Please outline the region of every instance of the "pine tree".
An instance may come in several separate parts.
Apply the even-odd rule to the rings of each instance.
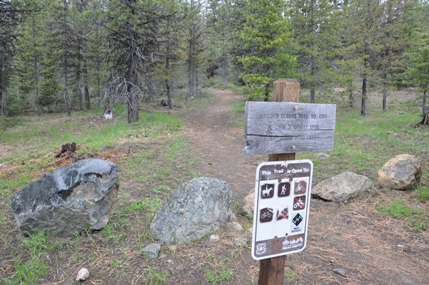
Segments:
[[[186,42],[188,47],[187,50],[188,81],[188,93],[187,97],[197,97],[199,93],[199,73],[201,62],[201,54],[205,49],[203,39],[204,41],[204,29],[203,31],[204,24],[202,20],[201,12],[202,6],[200,0],[190,0],[189,5],[186,10],[187,26],[188,31]]]
[[[385,112],[387,109],[387,99],[389,91],[398,80],[398,78],[403,77],[403,71],[405,68],[405,52],[410,44],[410,36],[407,31],[407,11],[411,6],[409,1],[395,0],[388,0],[386,1],[382,1],[381,6],[383,16],[379,19],[378,36],[376,40],[378,43],[375,52],[374,64],[377,70],[381,72],[381,76],[376,79],[382,86],[382,108]]]
[[[15,1],[0,0],[0,116],[7,115],[7,110],[5,106],[5,96],[9,83],[12,72],[13,62],[13,58],[15,51],[15,47],[17,35],[17,30],[22,12],[17,5]]]
[[[337,39],[335,38],[336,20],[338,16],[337,6],[330,1],[324,0],[295,0],[291,9],[291,23],[294,28],[294,32],[297,43],[297,60],[300,71],[300,76],[299,80],[302,87],[310,89],[310,102],[315,102],[316,98],[316,90],[321,88],[326,84],[332,82],[333,79],[332,74],[333,72],[331,64],[335,55],[332,54],[333,47],[337,43]]]
[[[362,80],[361,91],[361,115],[366,115],[366,105],[368,97],[368,81],[374,82],[375,80],[376,73],[372,65],[377,45],[376,37],[378,30],[378,22],[382,15],[382,10],[380,5],[380,1],[368,0],[364,0],[362,1],[351,1],[351,5],[344,5],[343,8],[344,13],[343,18],[345,20],[344,25],[346,25],[347,29],[343,39],[344,49],[349,53],[347,57],[353,57],[358,60],[358,64],[355,65],[356,70],[354,70]]]
[[[417,87],[422,93],[422,102],[421,104],[423,116],[425,116],[427,105],[427,98],[429,90],[429,34],[428,30],[429,24],[429,3],[425,2],[420,3],[416,3],[415,9],[409,14],[416,20],[413,24],[411,32],[414,43],[409,53],[411,60],[408,72],[409,82]]]
[[[142,76],[147,70],[147,66],[153,58],[157,56],[160,46],[158,36],[160,22],[167,16],[162,8],[168,2],[156,1],[116,0],[111,0],[109,7],[108,20],[109,38],[111,42],[111,56],[113,56],[115,65],[114,68],[121,83],[125,83],[124,90],[126,94],[128,107],[128,122],[131,123],[139,120],[139,104],[138,97],[142,90],[144,79]]]
[[[238,59],[243,65],[244,70],[243,79],[249,89],[249,99],[254,100],[258,100],[262,99],[267,100],[270,92],[273,81],[282,73],[286,72],[288,67],[294,64],[295,58],[284,49],[291,37],[290,24],[285,15],[286,11],[284,1],[278,0],[264,0],[260,1],[254,0],[250,0],[248,6],[248,13],[246,19],[246,24],[241,34],[244,45],[243,50],[245,54]]]
[[[30,0],[26,4],[26,15],[25,20],[21,22],[17,48],[19,51],[14,58],[15,66],[15,73],[14,75],[16,84],[15,101],[20,103],[17,106],[19,112],[26,110],[30,110],[35,107],[38,115],[41,116],[40,95],[40,88],[42,64],[42,53],[43,39],[45,32],[45,23],[46,13],[44,13],[42,2]]]

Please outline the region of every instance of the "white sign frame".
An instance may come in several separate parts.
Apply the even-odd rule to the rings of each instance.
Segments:
[[[306,159],[302,160],[264,162],[257,167],[256,173],[252,247],[252,257],[256,260],[266,259],[270,258],[302,251],[306,247],[307,241],[308,217],[309,219],[313,164],[311,160]]]

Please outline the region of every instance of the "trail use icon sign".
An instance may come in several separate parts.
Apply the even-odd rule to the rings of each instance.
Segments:
[[[309,160],[293,160],[291,161],[284,161],[264,162],[259,165],[256,172],[253,239],[252,240],[252,257],[257,260],[265,259],[301,251],[306,247],[308,220],[310,203],[311,185],[313,169],[313,163]]]

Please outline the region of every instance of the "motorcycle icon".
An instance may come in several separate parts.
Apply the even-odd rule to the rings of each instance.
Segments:
[[[301,210],[305,208],[305,196],[298,196],[300,197],[295,197],[294,200],[295,204],[294,202],[293,209],[296,210]]]

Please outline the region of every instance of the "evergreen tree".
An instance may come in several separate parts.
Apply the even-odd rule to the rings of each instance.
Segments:
[[[409,1],[397,0],[387,0],[381,2],[382,16],[378,24],[378,32],[376,37],[377,45],[375,49],[375,55],[374,62],[376,66],[376,70],[380,71],[381,75],[377,80],[382,86],[382,108],[385,112],[387,109],[387,99],[389,89],[393,87],[394,83],[398,81],[398,77],[403,77],[403,71],[405,68],[405,52],[410,44],[410,36],[407,31],[407,11],[411,6]]]
[[[203,39],[204,41],[204,31],[203,29],[204,25],[201,14],[201,8],[202,6],[200,0],[190,0],[189,5],[186,10],[187,24],[187,28],[189,32],[186,39],[188,48],[187,49],[188,80],[188,97],[194,97],[198,96],[199,92],[199,71],[201,68],[201,54],[205,49]]]
[[[335,37],[336,21],[339,15],[336,5],[327,0],[295,0],[291,9],[291,23],[294,28],[294,32],[297,43],[297,61],[300,72],[299,79],[302,87],[310,89],[310,102],[315,102],[316,98],[316,90],[323,87],[323,85],[332,82],[333,77],[332,62],[335,55],[332,51],[337,41]]]
[[[414,43],[409,53],[411,60],[408,72],[409,76],[409,82],[417,87],[422,93],[422,102],[421,104],[423,116],[425,115],[427,104],[427,98],[429,90],[429,34],[428,30],[429,24],[429,2],[422,2],[420,3],[415,3],[414,11],[410,11],[410,15],[415,19],[411,32]]]
[[[139,108],[138,95],[142,92],[143,80],[141,76],[146,71],[148,61],[156,57],[159,48],[158,35],[160,22],[168,15],[163,13],[162,6],[168,4],[161,1],[114,0],[109,2],[108,25],[109,33],[108,37],[111,41],[111,56],[113,56],[115,64],[114,68],[118,76],[125,85],[119,85],[123,87],[127,97],[128,111],[128,122],[131,123],[139,120]]]
[[[39,116],[41,115],[40,96],[40,88],[42,64],[42,53],[43,39],[46,34],[44,18],[46,18],[43,7],[43,2],[30,0],[26,2],[26,15],[25,20],[21,22],[17,48],[18,52],[14,58],[15,66],[15,71],[14,78],[16,86],[16,91],[13,95],[16,107],[16,111],[21,112],[24,110],[30,110],[35,107]]]
[[[362,80],[361,91],[361,115],[366,115],[366,105],[368,97],[368,81],[375,81],[376,72],[374,70],[371,65],[371,61],[374,57],[375,51],[377,46],[376,37],[379,27],[378,22],[382,15],[382,10],[380,5],[380,1],[368,0],[364,0],[360,1],[351,1],[351,5],[343,5],[344,13],[343,18],[347,27],[347,33],[344,38],[345,50],[352,53],[349,57],[355,57],[358,61],[355,71]]]
[[[17,35],[17,28],[19,24],[20,18],[22,12],[17,5],[17,1],[0,0],[0,116],[6,115],[7,110],[5,106],[5,96],[9,83],[12,72],[13,62],[13,58],[15,51],[15,47]]]
[[[161,24],[160,36],[161,40],[161,45],[160,49],[164,62],[163,68],[160,68],[162,76],[161,76],[164,80],[167,98],[167,102],[169,109],[173,109],[172,93],[174,74],[174,65],[181,59],[180,50],[180,46],[182,42],[181,37],[183,37],[184,22],[183,20],[184,16],[178,0],[170,3],[167,11],[169,15]]]
[[[286,45],[291,39],[290,23],[285,16],[286,10],[284,1],[278,0],[264,0],[260,1],[254,0],[248,1],[248,12],[245,26],[241,34],[241,37],[244,43],[243,50],[245,54],[238,59],[243,65],[244,70],[243,79],[249,89],[249,99],[254,100],[262,99],[267,100],[272,87],[272,83],[277,77],[286,75],[288,68],[295,63],[295,58],[289,54]]]

